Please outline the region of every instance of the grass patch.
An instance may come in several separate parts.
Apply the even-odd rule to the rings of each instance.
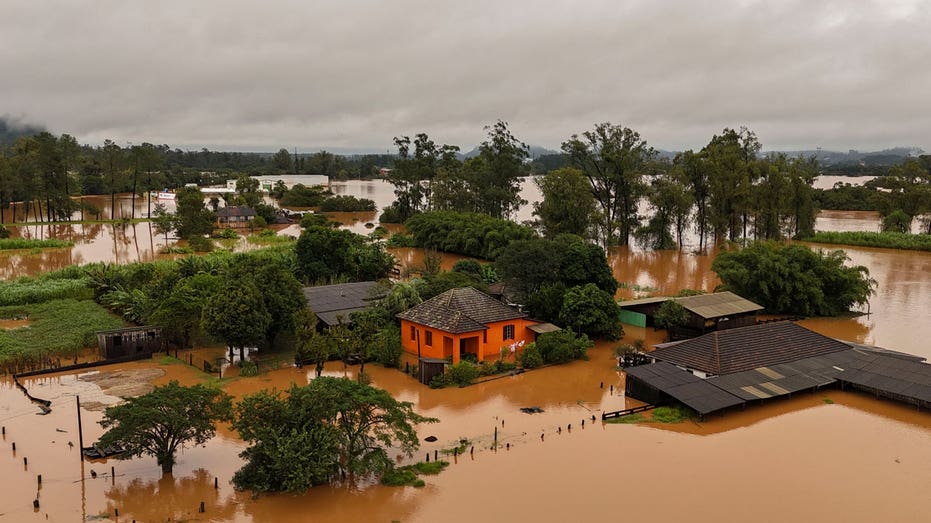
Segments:
[[[612,418],[605,420],[606,423],[623,424],[633,424],[645,421],[649,421],[641,413],[635,413],[625,416]]]
[[[825,397],[822,399],[825,404],[833,404],[835,403],[832,399]]]
[[[425,482],[417,476],[422,475],[436,475],[443,471],[450,463],[446,461],[440,460],[431,462],[419,462],[415,464],[402,467],[395,468],[384,474],[381,480],[382,484],[389,486],[411,486],[419,488],[425,486]]]
[[[190,247],[178,246],[167,246],[160,249],[160,254],[193,254],[194,250]]]
[[[246,237],[248,243],[260,245],[269,245],[286,244],[295,242],[297,238],[287,235],[277,235],[273,230],[267,230],[259,233],[250,235]]]
[[[39,239],[17,238],[9,238],[5,239],[0,239],[0,250],[6,250],[29,249],[58,248],[73,247],[73,242],[54,239]]]
[[[471,442],[467,439],[463,439],[458,440],[460,444],[456,447],[440,450],[440,453],[446,455],[459,455],[463,454],[468,447]]]
[[[119,328],[123,326],[123,322],[93,301],[66,299],[37,304],[0,307],[0,317],[18,317],[27,316],[32,323],[26,327],[10,331],[0,331],[0,366],[26,366],[40,363],[46,358],[53,356],[71,356],[77,350],[96,345],[95,331]]]
[[[158,364],[161,365],[169,365],[186,364],[186,362],[172,356],[164,356],[159,359]]]
[[[679,406],[675,406],[673,407],[658,407],[652,411],[652,421],[663,423],[672,424],[679,423],[689,418],[689,413],[687,409]]]
[[[852,231],[844,232],[820,231],[803,240],[807,241],[821,243],[887,248],[905,250],[931,251],[931,235],[890,232],[874,232]]]

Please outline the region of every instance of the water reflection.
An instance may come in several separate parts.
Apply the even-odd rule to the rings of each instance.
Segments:
[[[235,497],[229,494],[221,494],[220,489],[214,488],[214,477],[206,469],[196,469],[191,475],[176,478],[169,473],[155,480],[135,478],[127,482],[121,480],[105,492],[107,500],[105,512],[112,515],[118,510],[121,518],[131,517],[140,521],[174,521],[195,520],[206,517],[215,521],[231,520],[239,507]],[[206,507],[203,514],[198,513],[202,501]]]

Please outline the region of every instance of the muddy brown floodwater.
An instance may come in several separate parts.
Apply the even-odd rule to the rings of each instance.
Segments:
[[[75,395],[82,396],[85,445],[102,435],[100,407],[120,400],[115,394],[140,392],[173,379],[190,385],[208,377],[186,364],[163,365],[157,360],[114,365],[100,372],[66,373],[22,380],[33,395],[52,400],[52,412],[45,416],[5,377],[0,379],[0,424],[7,430],[0,443],[0,521],[227,521],[231,522],[376,521],[428,522],[605,520],[610,519],[716,521],[930,521],[931,513],[931,413],[861,394],[828,390],[755,406],[697,423],[616,425],[600,423],[600,413],[640,404],[623,396],[623,374],[614,368],[613,343],[604,342],[590,351],[590,359],[461,388],[432,390],[397,371],[367,366],[374,384],[415,405],[419,413],[441,419],[438,424],[418,427],[420,437],[437,436],[436,443],[424,443],[415,460],[467,438],[475,448],[474,458],[463,455],[421,489],[375,485],[317,487],[302,495],[269,495],[256,498],[233,489],[229,480],[241,464],[242,441],[226,426],[205,446],[183,449],[173,475],[163,478],[153,458],[83,462],[78,459]],[[806,326],[824,334],[930,357],[931,253],[844,247],[853,263],[866,265],[879,285],[866,314],[848,318],[804,320]],[[714,256],[671,251],[649,252],[623,248],[609,252],[609,262],[622,285],[617,298],[674,292],[682,288],[712,290],[718,282],[710,268]],[[289,367],[252,377],[225,380],[225,389],[238,397],[265,388],[282,389],[311,380],[313,370]],[[874,214],[822,213],[818,220],[840,230],[867,230],[876,224]],[[339,192],[386,201],[378,184],[348,182]],[[624,343],[643,338],[649,345],[663,340],[661,332],[627,326]],[[408,267],[424,262],[421,249],[395,249],[394,254]],[[325,373],[353,378],[357,368],[331,362]],[[344,216],[343,222],[358,228],[370,216]],[[223,351],[199,348],[197,359],[211,359]],[[542,407],[543,414],[522,414],[520,407]],[[3,277],[32,272],[1,267]],[[449,267],[460,257],[444,256],[443,267]],[[492,450],[495,427],[500,447]],[[203,500],[206,513],[196,511]]]

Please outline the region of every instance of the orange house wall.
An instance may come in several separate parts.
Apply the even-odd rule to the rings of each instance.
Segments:
[[[485,358],[497,359],[500,355],[501,348],[515,342],[522,341],[529,343],[535,339],[534,334],[527,327],[536,323],[523,318],[513,320],[490,323],[486,325],[489,329],[459,334],[453,334],[401,319],[401,326],[402,346],[406,352],[416,356],[418,352],[418,335],[420,342],[420,356],[430,358],[444,358],[452,356],[453,363],[458,363],[460,359],[460,341],[472,337],[478,337],[478,360],[483,362]],[[503,328],[507,325],[514,325],[515,338],[511,340],[503,340],[504,333]],[[451,353],[444,350],[444,337],[452,338],[452,348]],[[426,345],[427,331],[432,334],[432,344]],[[416,334],[412,340],[410,330],[413,325]],[[483,341],[487,331],[487,342]]]

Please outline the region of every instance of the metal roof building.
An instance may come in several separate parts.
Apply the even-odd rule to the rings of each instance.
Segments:
[[[382,298],[385,294],[381,291],[376,281],[349,283],[302,288],[307,301],[307,305],[315,314],[321,322],[328,326],[336,325],[340,323],[347,324],[351,323],[350,316],[353,312],[357,312],[365,309],[375,300]]]

